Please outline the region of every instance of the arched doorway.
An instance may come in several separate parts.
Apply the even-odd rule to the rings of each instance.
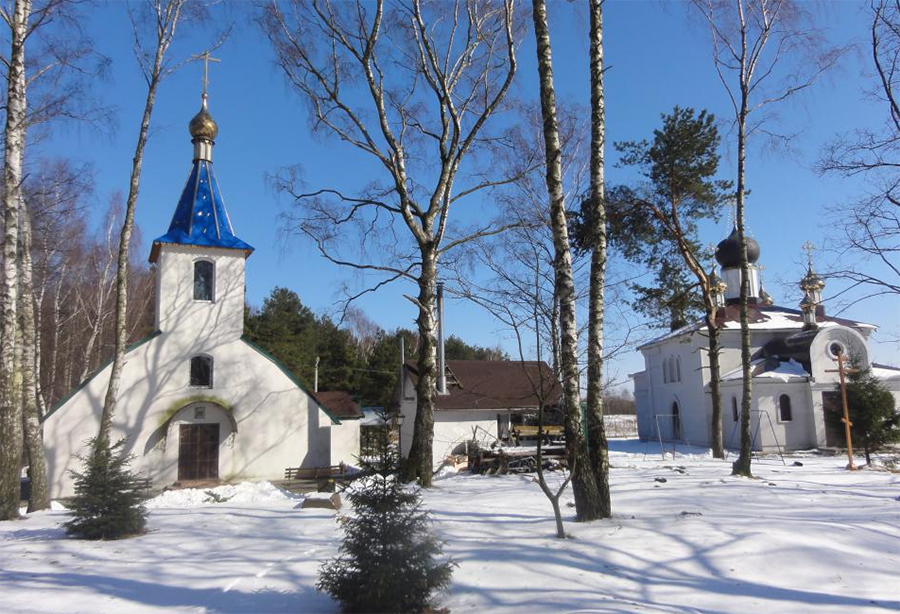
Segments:
[[[680,441],[682,439],[681,432],[679,405],[676,400],[672,405],[672,411],[671,409],[672,419],[673,435],[673,439]]]
[[[219,423],[199,423],[197,424],[179,424],[178,481],[201,480],[218,480],[220,427]]]
[[[237,433],[237,425],[231,410],[222,403],[210,398],[201,400],[194,397],[183,400],[180,408],[173,407],[171,416],[159,430],[166,434],[162,452],[165,458],[160,479],[180,482],[191,481],[215,481],[231,470],[232,459],[228,443]]]

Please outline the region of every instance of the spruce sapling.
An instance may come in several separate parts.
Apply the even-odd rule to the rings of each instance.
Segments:
[[[451,560],[439,562],[443,544],[431,533],[431,517],[423,508],[419,490],[406,490],[399,480],[399,456],[396,446],[386,438],[379,438],[378,452],[372,457],[360,460],[365,477],[359,479],[346,493],[355,513],[339,517],[344,534],[338,557],[321,565],[317,589],[330,595],[342,605],[343,611],[348,613],[377,612],[418,613],[426,608],[433,593],[446,588],[456,563]]]
[[[115,445],[98,447],[92,439],[88,444],[91,454],[80,459],[85,463],[83,473],[71,472],[75,479],[75,495],[70,508],[72,519],[63,525],[68,534],[78,538],[94,540],[118,539],[144,533],[147,513],[140,496],[133,487],[135,477],[127,468],[134,456],[120,453],[126,440],[120,440]]]

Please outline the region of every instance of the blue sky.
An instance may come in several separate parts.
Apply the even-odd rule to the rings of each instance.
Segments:
[[[286,203],[267,186],[266,175],[297,162],[320,185],[351,189],[367,182],[375,169],[364,157],[332,139],[311,135],[306,110],[298,96],[289,91],[275,65],[269,45],[250,20],[250,4],[215,7],[218,19],[236,21],[232,36],[215,55],[223,60],[210,68],[210,110],[221,127],[215,150],[216,173],[237,235],[257,248],[247,264],[247,297],[256,306],[276,285],[291,288],[315,311],[331,311],[344,282],[360,283],[348,273],[323,261],[304,240],[280,237],[278,215]],[[811,169],[823,145],[839,133],[880,122],[885,110],[863,97],[871,85],[865,47],[861,47],[810,92],[779,107],[780,128],[800,135],[793,140],[790,155],[770,150],[760,140],[750,147],[748,225],[761,246],[767,288],[779,304],[791,306],[799,299],[787,284],[801,277],[804,258],[801,246],[807,239],[821,245],[830,230],[822,214],[823,207],[848,202],[865,187],[861,181],[818,176]],[[685,2],[607,0],[605,12],[607,142],[650,137],[662,114],[676,105],[703,108],[727,117],[727,99],[713,69],[707,31]],[[112,3],[92,9],[85,25],[96,37],[98,50],[113,59],[109,79],[97,85],[97,96],[117,110],[117,122],[110,134],[70,125],[39,145],[42,154],[68,156],[92,164],[96,174],[96,207],[100,212],[112,192],[126,190],[145,89],[131,53],[130,26],[122,3]],[[201,65],[194,63],[173,74],[161,85],[145,160],[137,217],[146,242],[165,232],[191,164],[191,146],[186,124],[199,107]],[[587,104],[587,27],[579,7],[556,1],[550,4],[556,86],[560,100]],[[498,323],[474,306],[452,301],[446,311],[447,330],[472,342],[513,348],[512,341]],[[825,36],[834,43],[865,42],[868,3],[847,1],[820,5]],[[400,293],[410,289],[396,285],[366,298],[360,305],[381,327],[414,326],[415,309]],[[900,337],[900,302],[896,297],[853,304],[842,315],[880,325],[880,338]],[[531,101],[538,99],[534,47],[529,33],[519,52],[519,73],[512,95]],[[210,38],[193,31],[172,48],[173,59],[201,52]],[[897,343],[873,343],[876,360],[900,364]],[[642,361],[635,351],[610,366],[621,375],[641,369]],[[728,220],[704,227],[703,242],[716,242],[728,234]],[[608,147],[608,181],[625,180]],[[722,178],[733,176],[734,155],[723,147]],[[478,215],[478,203],[460,216]]]

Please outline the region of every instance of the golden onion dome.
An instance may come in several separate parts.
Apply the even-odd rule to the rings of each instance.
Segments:
[[[215,139],[218,133],[218,128],[217,124],[208,111],[206,98],[204,96],[201,110],[190,120],[189,127],[189,131],[193,139],[206,139],[211,141]]]
[[[821,291],[825,286],[824,282],[818,275],[813,272],[811,265],[810,265],[806,274],[800,282],[800,288],[804,291],[812,291],[817,290]]]
[[[811,310],[815,308],[815,303],[812,299],[808,293],[805,293],[803,298],[800,303],[800,307],[802,311],[806,311]]]

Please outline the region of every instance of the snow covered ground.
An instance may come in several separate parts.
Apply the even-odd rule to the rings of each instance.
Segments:
[[[845,472],[845,459],[795,454],[784,467],[777,456],[754,463],[756,481],[730,477],[730,464],[700,454],[661,459],[658,446],[612,440],[614,519],[585,524],[570,523],[574,510],[566,506],[568,540],[556,540],[549,504],[529,476],[454,476],[440,479],[426,497],[448,552],[459,562],[450,591],[440,602],[454,613],[560,612],[858,613],[900,610],[900,475],[879,471]],[[62,510],[36,514],[21,522],[0,523],[0,609],[4,612],[336,612],[335,604],[314,589],[318,565],[336,552],[339,537],[332,510],[298,508],[301,501],[265,485],[246,485],[219,493],[223,503],[206,503],[198,493],[170,494],[152,504],[148,535],[123,541],[95,543],[67,539],[58,525],[66,518]]]

